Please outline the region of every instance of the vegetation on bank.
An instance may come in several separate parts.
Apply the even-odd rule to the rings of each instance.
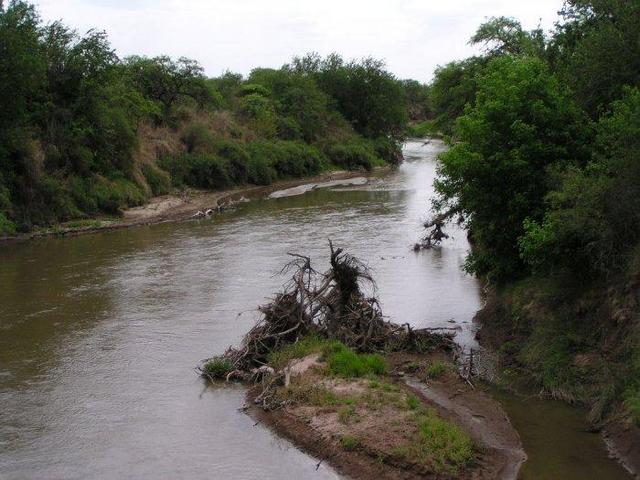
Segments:
[[[417,465],[435,474],[455,474],[472,465],[477,455],[473,443],[468,434],[455,425],[441,418],[412,393],[394,383],[386,373],[386,362],[383,356],[360,354],[338,342],[325,340],[321,348],[317,338],[300,340],[301,344],[311,348],[284,347],[283,357],[288,358],[295,352],[286,365],[296,358],[304,359],[320,349],[321,355],[310,371],[293,377],[289,385],[278,387],[273,393],[279,400],[304,418],[322,425],[320,428],[337,437],[339,446],[346,451],[359,451],[384,463],[395,464],[408,469]],[[381,428],[388,429],[391,433],[383,439],[376,433]]]
[[[467,259],[466,270],[487,279],[496,289],[494,316],[482,317],[502,331],[502,350],[514,368],[524,366],[554,396],[589,404],[594,422],[622,410],[638,422],[640,390],[640,308],[638,303],[640,227],[640,3],[611,0],[567,0],[554,32],[525,31],[515,19],[495,18],[482,25],[470,42],[483,46],[484,54],[438,68],[430,88],[430,105],[437,127],[451,139],[451,148],[441,156],[434,221],[427,223],[440,230],[446,217],[465,222],[474,248]]]
[[[33,5],[21,0],[12,0],[0,10],[0,95],[4,103],[0,116],[0,236],[30,230],[35,226],[90,217],[97,214],[118,214],[123,208],[143,204],[149,197],[188,187],[214,189],[249,183],[265,185],[281,179],[311,175],[330,168],[367,170],[385,163],[397,163],[401,158],[399,148],[410,114],[416,119],[424,114],[420,100],[425,89],[418,82],[397,80],[378,60],[347,61],[335,54],[322,58],[314,54],[296,58],[279,69],[255,68],[247,77],[229,72],[209,79],[196,61],[184,58],[130,56],[118,59],[104,32],[91,30],[82,36],[59,22],[43,24]]]

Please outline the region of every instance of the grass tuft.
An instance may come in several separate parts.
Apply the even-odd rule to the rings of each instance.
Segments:
[[[433,410],[418,412],[416,419],[418,426],[418,436],[411,442],[394,449],[394,455],[409,461],[414,461],[429,466],[435,473],[442,473],[455,474],[462,468],[470,464],[474,458],[473,444],[469,436],[458,427],[437,417]]]
[[[330,343],[329,341],[316,335],[310,335],[300,340],[294,344],[290,344],[279,350],[270,352],[268,358],[268,364],[277,370],[286,366],[291,360],[303,358],[314,353],[319,353],[324,351]]]
[[[448,364],[441,361],[435,361],[429,365],[426,372],[428,377],[432,379],[436,379],[441,377],[449,368]]]
[[[329,372],[334,375],[346,378],[351,378],[362,377],[368,375],[382,375],[386,373],[387,367],[385,360],[382,356],[375,354],[358,354],[344,345],[338,342],[333,342],[325,352],[326,358],[329,368]]]
[[[360,440],[357,438],[351,435],[343,435],[340,439],[340,444],[345,450],[350,451],[356,450],[360,445]]]
[[[233,366],[229,360],[222,358],[213,358],[204,364],[203,369],[209,377],[216,379],[222,379],[226,378],[227,374],[233,370]]]

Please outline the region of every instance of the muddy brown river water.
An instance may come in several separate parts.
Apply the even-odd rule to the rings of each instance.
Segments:
[[[476,347],[472,317],[481,305],[479,284],[460,270],[468,247],[464,233],[457,229],[442,248],[417,254],[410,249],[420,234],[420,226],[430,199],[440,143],[408,142],[405,147],[406,163],[395,173],[364,185],[311,190],[300,195],[254,201],[213,219],[156,225],[70,238],[53,238],[0,246],[0,479],[62,478],[317,479],[338,478],[324,463],[317,472],[315,461],[238,411],[245,397],[242,387],[208,388],[192,370],[199,361],[237,342],[255,320],[254,308],[286,280],[277,274],[291,251],[313,256],[319,268],[326,264],[327,239],[366,260],[373,269],[385,313],[396,322],[422,326],[460,327],[458,340],[468,347]],[[535,478],[594,478],[608,480],[630,478],[609,458],[599,437],[584,432],[573,418],[565,439],[570,445],[558,452],[543,450],[535,433],[520,432],[533,462],[554,465]],[[532,404],[527,414],[549,415],[548,403]],[[565,460],[580,451],[579,471]],[[553,416],[543,427],[553,429],[557,422]],[[512,399],[521,410],[530,404]],[[515,422],[516,428],[530,429],[525,422]],[[583,477],[585,471],[599,472],[597,476]]]

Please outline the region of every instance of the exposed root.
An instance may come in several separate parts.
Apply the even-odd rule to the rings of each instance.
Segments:
[[[292,274],[282,293],[277,294],[270,303],[259,307],[262,317],[256,325],[247,333],[239,347],[231,347],[222,355],[206,360],[199,369],[202,375],[210,379],[253,381],[263,383],[263,393],[257,397],[261,403],[267,406],[272,385],[285,381],[285,372],[275,372],[267,366],[269,353],[295,343],[305,336],[312,334],[325,338],[339,341],[358,352],[381,352],[406,351],[425,352],[441,349],[452,351],[458,349],[454,339],[455,333],[435,331],[431,329],[412,329],[409,324],[398,325],[385,320],[378,301],[374,295],[366,296],[365,291],[375,292],[375,283],[367,266],[356,258],[330,243],[330,269],[324,273],[317,272],[312,266],[310,258],[300,254],[288,254],[294,258],[281,270],[283,274]],[[205,368],[210,361],[228,367],[213,370]]]

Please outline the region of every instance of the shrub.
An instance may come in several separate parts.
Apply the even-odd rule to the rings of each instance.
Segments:
[[[276,171],[266,159],[262,157],[252,157],[249,158],[248,171],[248,178],[251,183],[258,185],[269,185],[276,181],[278,176]]]
[[[231,182],[235,184],[243,184],[247,182],[249,178],[249,155],[243,146],[237,142],[229,140],[221,140],[213,146],[215,153],[226,161],[226,168]]]
[[[291,177],[299,177],[316,174],[320,172],[326,163],[322,153],[314,147],[301,142],[285,141],[259,141],[250,143],[247,147],[252,161],[255,165],[260,165],[264,172],[268,165],[278,177],[286,178]]]
[[[279,350],[270,352],[268,358],[268,364],[277,369],[281,368],[287,365],[291,360],[305,357],[313,353],[321,353],[327,346],[329,342],[325,339],[315,335],[310,335],[293,344],[288,345]]]
[[[143,165],[143,173],[148,184],[151,190],[154,195],[163,195],[169,193],[171,186],[171,180],[168,174],[154,165],[148,164]]]
[[[435,413],[431,411],[419,418],[419,439],[415,446],[415,452],[418,457],[433,465],[439,471],[456,471],[460,467],[465,465],[472,461],[474,457],[472,441],[469,436],[458,427],[437,417]]]
[[[221,358],[213,358],[205,363],[203,367],[204,372],[210,377],[216,379],[226,379],[227,374],[233,370],[233,365],[229,360]]]
[[[441,361],[434,361],[428,366],[426,374],[429,378],[436,379],[442,376],[448,369],[448,365]]]
[[[407,405],[410,409],[415,410],[419,408],[421,404],[417,397],[414,395],[410,395],[406,397],[406,401]]]
[[[354,170],[362,168],[368,171],[372,169],[374,165],[378,163],[372,147],[363,141],[359,143],[339,144],[333,145],[327,148],[326,153],[329,160],[334,165],[350,170]]]
[[[232,184],[227,168],[227,162],[216,155],[210,154],[185,154],[175,157],[165,157],[160,163],[163,168],[170,172],[174,185],[179,186],[188,185],[205,189],[216,189],[228,187]]]
[[[16,227],[15,223],[10,220],[2,213],[0,213],[0,236],[12,235],[16,233]]]
[[[345,450],[350,451],[356,450],[360,445],[360,440],[355,437],[351,435],[343,435],[340,439],[340,444]]]
[[[120,214],[123,208],[140,205],[147,199],[141,189],[130,181],[122,178],[113,180],[108,180],[99,176],[97,180],[93,185],[92,191],[95,196],[97,206],[99,210],[113,214]]]
[[[385,163],[396,165],[400,164],[403,160],[401,146],[399,143],[392,139],[384,137],[379,137],[373,141],[373,146],[376,157],[375,165],[381,165]]]
[[[202,123],[197,122],[189,125],[181,135],[181,139],[185,145],[188,153],[205,153],[210,152],[215,139],[208,126]]]

